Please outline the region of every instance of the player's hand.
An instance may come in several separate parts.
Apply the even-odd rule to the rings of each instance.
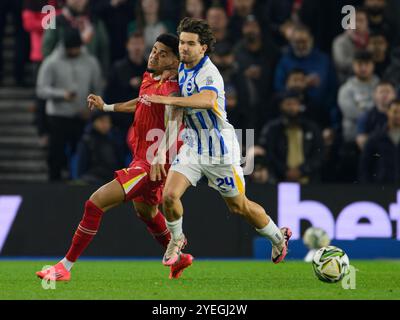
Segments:
[[[104,102],[102,98],[99,96],[92,94],[90,94],[87,98],[88,106],[90,110],[97,109],[102,111],[104,106]]]
[[[162,104],[168,104],[168,99],[169,97],[162,96],[156,95],[144,95],[143,98],[144,99],[149,102],[151,103]]]
[[[150,176],[150,180],[153,181],[161,181],[166,178],[167,175],[163,164],[153,164],[152,166],[151,164]]]
[[[160,154],[157,154],[152,163],[150,170],[150,180],[153,181],[162,181],[167,176],[164,165],[165,165],[165,156],[161,156]]]

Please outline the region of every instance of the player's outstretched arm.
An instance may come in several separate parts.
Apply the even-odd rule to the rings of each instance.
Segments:
[[[136,109],[136,105],[138,100],[138,98],[133,99],[125,102],[108,105],[104,103],[104,101],[101,96],[93,95],[95,94],[90,94],[87,99],[88,105],[88,106],[91,110],[96,109],[103,111],[119,112],[134,113]]]
[[[177,140],[179,131],[183,120],[183,109],[168,105],[166,105],[166,116],[167,120],[166,125],[166,130],[164,134],[160,144],[156,155],[152,163],[150,173],[150,180],[153,181],[161,180],[166,176],[166,172],[164,167],[166,163],[166,155],[168,150],[171,150],[171,148]]]
[[[114,104],[114,111],[117,112],[134,113],[136,109],[137,101],[138,103],[138,98],[136,98],[122,103],[118,103]]]
[[[215,91],[211,90],[203,90],[199,93],[197,93],[187,97],[161,96],[157,95],[147,96],[143,97],[149,102],[176,106],[176,107],[185,108],[208,109],[212,109],[216,103],[217,95]]]

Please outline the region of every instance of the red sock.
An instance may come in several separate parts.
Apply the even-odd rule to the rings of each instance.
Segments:
[[[74,235],[71,246],[66,256],[67,259],[72,262],[75,262],[86,248],[92,240],[96,234],[100,224],[103,215],[103,211],[96,206],[92,201],[88,200],[85,204],[85,208],[83,217]]]
[[[157,214],[152,220],[146,220],[139,215],[140,219],[147,225],[147,229],[152,236],[165,248],[167,247],[171,237],[169,230],[167,229],[165,217],[163,215],[159,210]]]

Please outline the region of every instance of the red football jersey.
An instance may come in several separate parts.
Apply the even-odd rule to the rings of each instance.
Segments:
[[[153,129],[160,129],[164,134],[165,130],[165,105],[145,102],[141,97],[145,95],[159,95],[168,96],[174,93],[179,94],[180,90],[177,80],[172,80],[162,81],[158,79],[154,79],[149,72],[145,72],[143,76],[142,82],[139,93],[139,100],[137,103],[134,117],[134,121],[129,131],[127,140],[132,152],[134,160],[143,160],[147,161],[146,156],[149,148],[158,141],[158,137],[151,137],[151,141],[146,141],[148,132]],[[178,148],[180,147],[181,143],[179,143]],[[154,154],[153,150],[151,153]]]

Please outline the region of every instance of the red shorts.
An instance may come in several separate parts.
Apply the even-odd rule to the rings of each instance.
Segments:
[[[162,193],[164,185],[164,181],[150,181],[150,165],[146,161],[140,160],[135,160],[130,163],[129,168],[123,169],[116,171],[114,175],[116,179],[121,185],[125,193],[125,201],[133,200],[133,201],[147,204],[152,206],[160,204],[162,201]]]

